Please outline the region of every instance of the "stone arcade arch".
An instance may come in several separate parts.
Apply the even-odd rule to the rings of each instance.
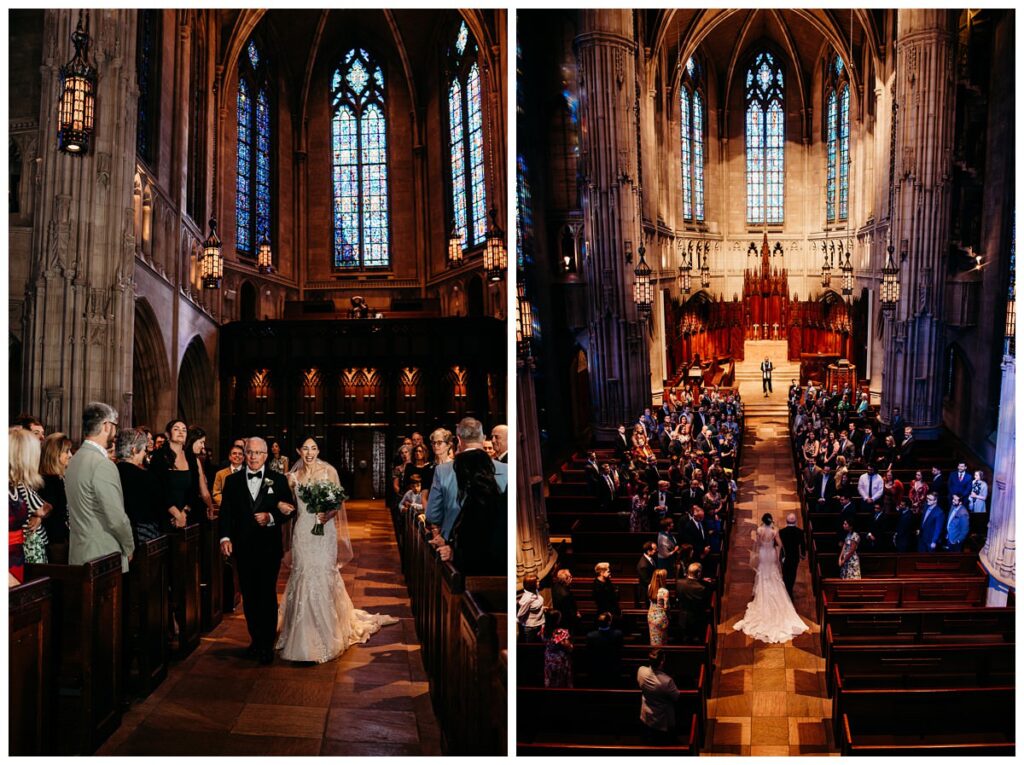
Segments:
[[[197,335],[191,339],[182,358],[179,370],[177,387],[178,395],[177,416],[183,419],[190,425],[199,425],[209,433],[207,443],[212,447],[212,442],[216,436],[217,424],[215,408],[215,381],[214,372],[203,340]]]
[[[171,378],[166,348],[157,317],[148,301],[144,298],[136,301],[135,306],[132,364],[132,425],[145,425],[155,430],[161,427],[172,414],[172,399]]]
[[[256,288],[250,281],[246,280],[241,282],[239,290],[239,320],[244,321],[255,321],[258,317],[257,307],[258,301],[258,297]]]

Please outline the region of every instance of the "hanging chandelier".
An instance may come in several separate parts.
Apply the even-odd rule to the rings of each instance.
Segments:
[[[462,237],[454,223],[448,239],[447,261],[447,265],[450,269],[460,267],[463,263],[463,257]]]
[[[821,272],[821,284],[823,288],[828,289],[831,285],[831,279],[832,263],[829,256],[828,244],[822,241],[823,261]]]
[[[684,260],[681,252],[681,263],[678,270],[678,287],[680,296],[690,294],[691,290],[692,256],[692,242],[687,242],[687,258]]]
[[[1015,243],[1011,241],[1011,246],[1009,280],[1009,286],[1006,310],[1006,317],[1004,337],[1004,355],[1015,356],[1016,317],[1015,312],[1015,255],[1014,251]]]
[[[646,319],[650,314],[653,301],[654,286],[651,278],[652,270],[645,261],[645,247],[641,244],[638,249],[639,261],[634,271],[634,300],[638,313],[642,319]]]
[[[265,232],[259,240],[257,247],[257,258],[258,270],[260,274],[269,274],[273,272],[272,251],[271,244]]]
[[[491,226],[486,235],[486,244],[484,252],[484,267],[489,281],[496,282],[504,279],[507,268],[507,252],[504,239],[504,232],[498,224],[497,211],[493,206],[490,211]]]
[[[517,285],[516,320],[516,344],[519,357],[524,361],[532,356],[533,322],[532,307],[525,293],[525,286],[521,278]]]
[[[851,296],[853,293],[853,274],[854,270],[851,259],[852,251],[852,239],[848,244],[845,253],[845,261],[842,262],[840,268],[841,272],[842,296]]]
[[[204,289],[220,289],[223,273],[222,243],[217,234],[217,224],[215,218],[211,218],[209,222],[210,232],[207,238],[203,243],[203,252],[201,264],[201,272]]]
[[[894,248],[891,243],[887,248],[887,261],[882,270],[882,280],[879,292],[880,303],[883,311],[891,312],[895,310],[900,298],[899,269],[893,259]]]
[[[703,289],[708,289],[711,283],[711,279],[709,261],[710,242],[706,240],[703,243],[704,255],[702,263],[700,267],[700,273],[701,285]],[[698,254],[698,260],[700,257],[700,250],[702,243],[698,242],[697,246]]]
[[[83,14],[80,9],[77,28],[72,37],[75,53],[72,59],[59,70],[60,92],[58,119],[58,148],[61,152],[77,156],[88,154],[94,127],[97,72],[87,61],[90,39],[87,30],[83,28]]]

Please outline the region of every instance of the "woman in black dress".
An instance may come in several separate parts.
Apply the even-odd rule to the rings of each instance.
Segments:
[[[191,489],[193,481],[191,465],[186,453],[185,445],[189,430],[184,420],[173,420],[167,424],[165,444],[153,452],[151,460],[151,469],[158,485],[158,502],[169,518],[165,530],[169,528],[185,528],[188,522]]]
[[[117,468],[121,481],[125,510],[131,525],[136,546],[141,542],[149,541],[161,535],[165,519],[165,515],[159,501],[159,489],[155,476],[143,466],[147,455],[146,448],[148,436],[143,428],[121,430],[117,436],[116,444]]]
[[[50,562],[61,563],[67,561],[67,546],[69,538],[68,513],[64,482],[64,475],[72,455],[72,441],[62,433],[58,432],[48,436],[44,442],[40,466],[40,470],[44,483],[38,493],[41,498],[53,506],[53,510],[42,520],[49,540],[48,552]]]
[[[411,461],[405,465],[402,482],[402,492],[408,491],[412,475],[419,474],[421,481],[421,489],[426,492],[430,490],[434,473],[434,465],[430,463],[426,445],[421,443],[413,446],[411,456]]]

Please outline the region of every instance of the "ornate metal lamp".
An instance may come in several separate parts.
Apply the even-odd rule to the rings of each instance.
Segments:
[[[89,39],[88,31],[83,28],[83,14],[80,9],[77,28],[72,37],[75,48],[75,56],[59,70],[60,92],[58,122],[58,150],[78,157],[88,153],[94,128],[97,71],[87,62]]]
[[[883,310],[890,313],[894,311],[899,301],[900,297],[899,269],[893,259],[894,247],[890,244],[887,248],[887,261],[882,270],[882,280],[879,292],[880,303]]]
[[[693,242],[688,242],[688,246],[687,259],[681,259],[681,263],[678,270],[678,286],[680,296],[690,294],[691,290],[692,256],[692,250],[690,246]]]
[[[634,301],[639,315],[645,319],[649,316],[653,302],[654,285],[651,278],[652,270],[645,261],[645,249],[642,243],[638,249],[639,261],[634,271]]]
[[[447,264],[450,269],[460,267],[463,263],[463,256],[462,237],[457,228],[454,224],[448,239]]]
[[[211,218],[209,222],[210,232],[203,244],[203,253],[201,267],[201,272],[204,289],[220,289],[223,273],[222,243],[217,234],[217,224],[215,218]]]
[[[845,260],[840,267],[842,279],[842,296],[852,296],[853,292],[853,279],[854,269],[851,260],[852,248],[852,244],[846,249]]]
[[[264,274],[269,274],[273,272],[272,251],[271,244],[265,232],[259,240],[257,247],[257,261],[259,273]]]
[[[1004,339],[1004,355],[1015,356],[1016,317],[1015,314],[1015,256],[1011,251],[1011,266],[1009,274],[1009,282]]]
[[[486,244],[484,252],[484,267],[489,281],[496,282],[504,279],[507,268],[507,252],[505,244],[505,234],[498,224],[497,211],[493,206],[490,211],[491,226],[486,235]]]
[[[518,354],[521,359],[526,360],[532,355],[533,326],[532,307],[525,293],[525,286],[522,280],[519,280],[517,286],[516,319],[516,341]]]
[[[822,242],[823,256],[823,262],[821,272],[821,284],[823,288],[830,288],[831,284],[831,275],[832,265],[829,258],[828,245],[826,242]]]
[[[700,273],[701,285],[703,289],[708,289],[711,283],[710,280],[711,277],[710,272],[709,259],[710,241],[704,241],[703,244],[704,253],[703,260],[700,267]],[[700,257],[701,242],[697,244],[698,260]]]

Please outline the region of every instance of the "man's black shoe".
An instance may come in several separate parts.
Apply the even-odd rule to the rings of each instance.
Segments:
[[[259,663],[262,665],[268,665],[272,663],[274,658],[274,653],[272,649],[265,649],[260,652],[259,657]]]
[[[248,658],[257,658],[259,652],[259,648],[253,643],[244,649],[244,656]]]

